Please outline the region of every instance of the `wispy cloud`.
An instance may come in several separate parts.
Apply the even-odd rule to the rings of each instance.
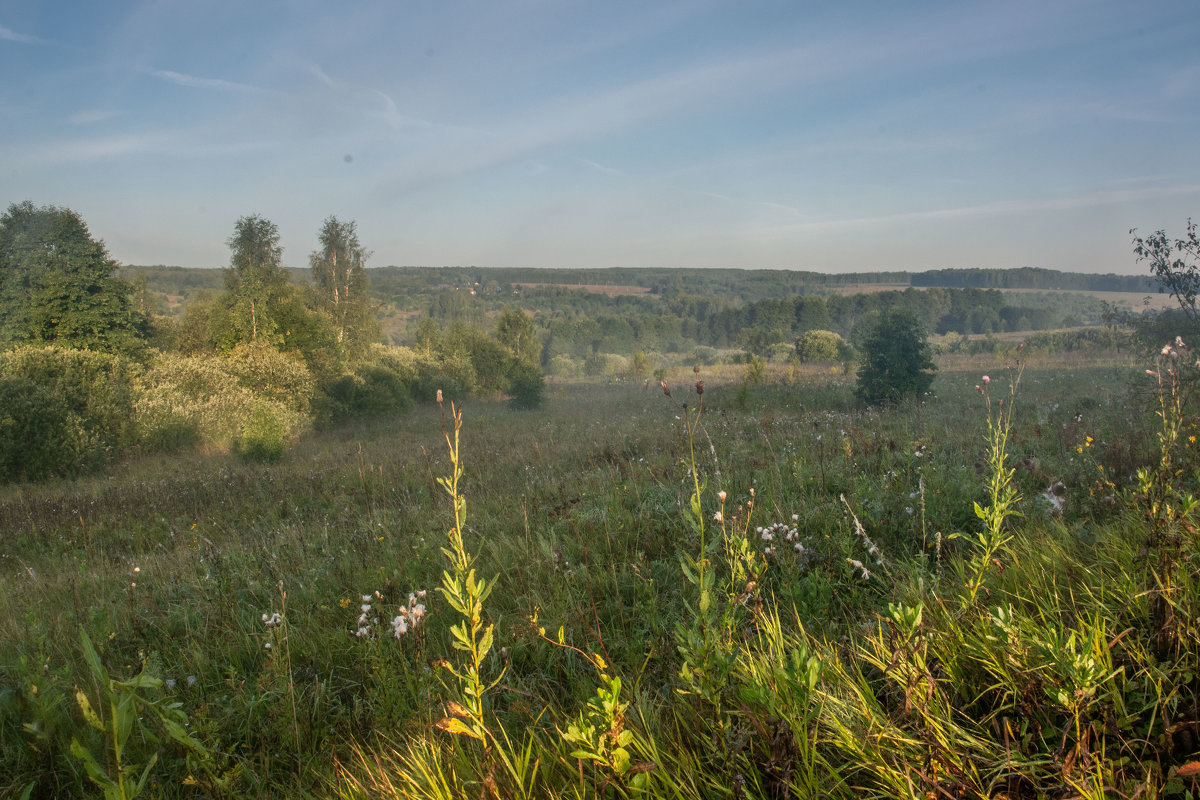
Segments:
[[[777,226],[770,229],[781,235],[799,232],[822,232],[917,222],[949,220],[972,217],[1031,214],[1074,210],[1129,203],[1138,203],[1167,198],[1200,195],[1200,184],[1182,184],[1182,185],[1120,190],[1100,191],[1069,197],[1034,200],[1010,200],[972,205],[890,214],[815,221]]]
[[[0,40],[26,44],[40,44],[45,43],[45,40],[35,36],[19,33],[1,25],[0,28]]]
[[[200,77],[168,70],[152,70],[151,74],[159,78],[178,85],[192,88],[196,88],[253,93],[264,92],[261,88],[250,85],[221,79]]]
[[[110,110],[101,110],[97,109],[80,111],[70,115],[67,120],[73,125],[80,126],[93,124],[97,122],[103,121],[117,116],[117,112]]]
[[[202,140],[178,130],[162,130],[100,137],[88,136],[60,139],[33,145],[8,148],[0,158],[0,168],[54,167],[62,165],[151,156],[162,156],[181,159],[219,157],[270,148],[266,142],[242,142],[234,143],[216,142],[211,139]]]
[[[307,71],[315,77],[324,85],[329,88],[335,88],[337,83],[317,64],[307,64]]]

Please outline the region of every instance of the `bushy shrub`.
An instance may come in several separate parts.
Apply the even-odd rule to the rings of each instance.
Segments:
[[[577,378],[583,376],[583,364],[581,361],[564,354],[560,354],[552,357],[550,361],[549,374],[556,377],[567,378]]]
[[[397,358],[381,358],[374,354],[373,358],[356,366],[353,371],[342,375],[324,385],[314,404],[314,410],[320,422],[329,423],[348,418],[367,416],[397,416],[408,412],[413,405],[409,387],[414,373]]]
[[[144,448],[150,450],[171,450],[195,444],[219,450],[229,449],[241,435],[255,408],[264,405],[272,409],[283,422],[290,438],[309,426],[309,417],[280,399],[281,393],[259,395],[245,385],[229,359],[214,355],[202,356],[184,356],[176,354],[159,354],[145,371],[134,406]]]
[[[29,480],[51,476],[73,476],[102,465],[114,455],[131,446],[137,437],[133,419],[133,381],[136,368],[123,358],[105,353],[50,347],[23,347],[0,355],[0,480]]]
[[[714,348],[706,346],[698,346],[689,353],[686,363],[695,365],[710,366],[717,364],[720,360],[720,353]]]
[[[514,359],[509,371],[509,380],[510,406],[515,409],[530,410],[542,406],[545,381],[540,369],[533,363],[519,359]]]
[[[804,333],[795,343],[795,352],[799,360],[803,363],[824,363],[847,360],[852,356],[852,347],[837,333],[826,330],[811,330]]]
[[[315,390],[315,380],[304,362],[267,345],[245,344],[235,347],[227,356],[226,369],[237,377],[238,383],[263,398],[278,402],[295,411],[307,413]]]
[[[267,463],[278,461],[282,455],[286,446],[289,434],[287,421],[278,405],[260,400],[252,405],[238,435],[234,440],[234,450],[241,459],[248,462]]]
[[[933,372],[936,368],[931,359],[931,351],[925,333],[916,317],[907,311],[890,310],[881,314],[863,343],[863,364],[858,373],[856,396],[870,404],[897,402],[906,397],[917,396],[928,390],[933,380]]]

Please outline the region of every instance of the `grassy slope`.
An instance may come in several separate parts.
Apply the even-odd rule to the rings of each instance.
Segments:
[[[618,792],[602,770],[577,765],[558,735],[594,692],[598,675],[581,654],[538,638],[529,615],[582,651],[600,653],[624,683],[635,761],[659,765],[649,776],[653,795],[734,796],[742,779],[751,795],[826,786],[836,793],[921,794],[1001,782],[1015,796],[1068,791],[1100,769],[1099,783],[1165,785],[1163,764],[1187,755],[1170,742],[1101,759],[1093,753],[1101,732],[1051,704],[1054,668],[1030,656],[1009,699],[992,699],[981,687],[996,677],[972,662],[990,611],[953,605],[969,546],[944,534],[979,530],[972,503],[985,501],[979,459],[986,419],[973,385],[990,369],[995,398],[1007,390],[1002,364],[940,373],[931,396],[902,411],[853,410],[851,378],[812,373],[739,392],[736,376],[708,376],[697,469],[706,478],[705,517],[717,510],[716,491],[726,490],[729,527],[748,523],[749,544],[761,551],[755,527],[791,520],[813,555],[805,565],[785,551],[768,562],[732,628],[740,675],[715,702],[683,694],[675,629],[695,619],[695,589],[681,579],[679,557],[698,548],[682,510],[690,493],[682,408],[691,374],[677,376],[673,401],[652,386],[553,384],[543,412],[522,414],[493,403],[467,403],[463,447],[469,515],[465,538],[480,575],[500,578],[484,612],[497,629],[489,670],[508,669],[490,702],[511,736],[533,731],[542,765],[539,791]],[[456,763],[462,780],[485,780],[487,762],[429,729],[452,694],[430,663],[454,656],[447,633],[456,616],[433,591],[440,581],[449,505],[434,479],[448,470],[438,409],[422,405],[407,418],[333,432],[301,442],[276,466],[247,466],[228,458],[142,460],[106,478],[6,489],[0,497],[0,669],[10,687],[68,688],[57,702],[38,703],[20,690],[4,695],[0,774],[14,774],[11,789],[35,780],[37,795],[74,794],[86,783],[61,733],[79,725],[69,687],[85,684],[77,631],[87,629],[112,672],[131,676],[143,664],[178,683],[172,693],[221,764],[242,766],[237,794],[353,793],[348,776],[375,786],[419,759],[406,746]],[[1111,613],[1105,644],[1128,628],[1147,609],[1136,563],[1139,515],[1108,506],[1107,475],[1125,488],[1135,465],[1154,460],[1154,420],[1132,365],[1030,363],[1020,388],[1011,452],[1023,496],[1016,540],[985,584],[986,604],[1024,609],[1031,638],[1079,625],[1086,614]],[[412,590],[429,590],[429,619],[419,636],[370,642],[352,636],[362,595],[380,592],[374,612],[388,619]],[[824,664],[819,701],[789,712],[770,664],[787,660],[806,647]],[[897,600],[925,607],[924,634],[897,644],[897,626],[874,622]],[[866,558],[842,495],[888,558],[866,581],[847,560]],[[164,747],[157,789],[173,796],[190,768]],[[1067,513],[1060,523],[1036,497],[1056,479],[1069,486]],[[282,608],[286,589],[287,659],[259,617]],[[1006,746],[1034,764],[1002,775],[991,765]],[[37,720],[60,731],[34,743],[19,726]],[[899,663],[910,674],[899,690],[886,677]],[[1134,738],[1146,723],[1138,717],[1113,742]],[[1052,730],[1013,729],[1022,716]],[[1112,645],[1132,676],[1136,657]],[[942,711],[912,710],[918,695]],[[1196,696],[1184,685],[1171,710]],[[373,753],[384,753],[387,770],[372,769]],[[1058,751],[1035,755],[1052,739]]]

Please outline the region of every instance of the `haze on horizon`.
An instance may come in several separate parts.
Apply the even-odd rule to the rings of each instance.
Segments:
[[[0,0],[0,204],[26,200],[76,209],[122,263],[222,267],[236,218],[257,212],[279,225],[288,266],[305,266],[323,218],[355,219],[374,266],[725,267],[852,271],[1034,266],[1075,271],[1137,273],[1127,230],[1182,232],[1188,216],[1200,216],[1200,170],[1195,137],[1200,107],[1200,14],[1193,0],[1015,2],[577,2],[317,3],[21,2]]]

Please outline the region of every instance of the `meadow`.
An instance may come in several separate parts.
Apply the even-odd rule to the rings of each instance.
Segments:
[[[374,797],[1185,797],[1200,774],[1200,590],[1190,358],[1033,354],[1023,359],[958,355],[944,361],[929,394],[902,407],[864,408],[853,401],[854,377],[826,367],[769,367],[757,384],[738,366],[671,369],[664,382],[557,381],[539,411],[517,411],[498,401],[423,398],[406,417],[366,421],[304,436],[276,463],[250,464],[224,453],[140,457],[97,477],[0,487],[0,777],[0,797]]]

